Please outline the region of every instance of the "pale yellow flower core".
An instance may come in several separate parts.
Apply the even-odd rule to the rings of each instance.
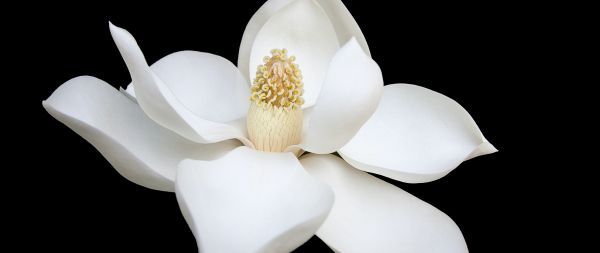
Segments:
[[[305,101],[302,99],[303,91],[302,75],[297,64],[294,63],[295,56],[287,56],[287,49],[271,49],[272,57],[267,56],[263,59],[264,64],[258,66],[251,90],[251,104],[247,119],[247,127],[250,139],[258,150],[273,152],[283,152],[287,146],[299,144],[302,130],[303,116],[301,107]]]

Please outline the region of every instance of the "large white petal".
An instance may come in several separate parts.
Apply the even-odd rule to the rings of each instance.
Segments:
[[[344,159],[354,166],[362,170],[382,175],[400,181],[412,183],[418,183],[431,181],[441,178],[459,165],[462,161],[479,155],[492,153],[497,151],[483,136],[481,132],[467,111],[453,100],[443,95],[422,87],[406,84],[386,85],[378,108],[369,121],[365,124],[351,141],[339,151]]]
[[[270,55],[270,51],[275,48],[286,48],[290,55],[295,55],[303,76],[305,107],[309,107],[315,103],[325,76],[329,62],[339,47],[339,43],[334,28],[323,9],[314,0],[296,0],[282,8],[269,19],[257,33],[251,49],[248,72],[250,79],[254,77],[258,66],[263,63],[263,58]]]
[[[434,207],[422,201],[399,188],[366,173],[353,168],[341,159],[332,155],[312,155],[301,157],[300,161],[310,174],[331,186],[335,195],[334,205],[327,218],[316,234],[329,246],[336,251],[345,252],[468,252],[465,241],[459,228],[448,216]]]
[[[90,142],[114,167],[123,176],[133,182],[152,189],[167,191],[174,191],[174,185],[176,166],[182,159],[189,158],[207,160],[215,159],[239,145],[237,141],[232,140],[214,144],[199,144],[189,141],[170,131],[161,127],[146,116],[139,106],[105,82],[96,78],[88,76],[82,76],[71,79],[63,84],[46,100],[42,102],[43,106],[51,115]]]
[[[183,215],[194,233],[200,252],[290,252],[310,238],[325,219],[333,203],[333,194],[330,188],[312,177],[304,170],[295,156],[290,153],[271,153],[258,151],[245,147],[239,147],[220,159],[209,162],[186,160],[180,163],[176,181],[176,194]]]
[[[247,145],[253,146],[245,136],[245,129],[239,129],[234,126],[213,120],[234,120],[246,107],[240,107],[232,109],[221,109],[228,106],[240,105],[244,102],[248,103],[247,97],[240,100],[243,92],[238,87],[242,79],[236,71],[232,71],[224,59],[213,55],[202,53],[177,53],[163,58],[156,68],[161,77],[149,68],[142,52],[134,38],[125,30],[110,24],[110,30],[114,40],[130,72],[137,102],[147,115],[159,124],[193,141],[201,143],[212,143],[234,138],[238,139]],[[216,86],[225,85],[225,87],[210,90],[218,91],[216,95],[224,96],[223,88],[236,88],[232,91],[233,97],[222,97],[214,98],[208,101],[190,102],[196,94],[183,95],[186,89],[191,93],[196,93],[199,98],[210,97],[200,88],[210,86],[207,82],[215,81],[220,78]],[[212,105],[208,108],[199,108],[207,102],[220,100],[218,104]],[[216,116],[221,111],[229,113],[223,116]],[[165,84],[164,80],[175,82],[169,86]],[[198,87],[192,88],[194,82],[199,82]],[[177,90],[177,94],[182,95],[182,98],[177,97],[173,90]],[[241,101],[230,102],[230,99],[236,99]],[[204,115],[213,119],[203,119]],[[205,71],[214,71],[209,74]],[[199,74],[191,74],[196,71]],[[189,103],[185,105],[182,101]]]
[[[180,51],[164,57],[149,67],[171,91],[178,101],[200,118],[216,122],[230,122],[246,116],[249,105],[248,99],[250,95],[249,89],[246,81],[239,70],[225,58],[212,54],[194,51]],[[135,96],[134,84],[127,87],[128,94]]]
[[[383,89],[383,80],[381,71],[376,63],[368,56],[362,50],[355,39],[351,39],[348,43],[341,48],[332,59],[322,91],[312,112],[302,141],[299,146],[306,151],[323,154],[334,152],[346,144],[369,118],[377,108]]]
[[[275,14],[293,0],[269,0],[264,3],[256,12],[249,21],[245,29],[240,46],[238,61],[238,67],[242,73],[249,81],[253,78],[251,69],[249,68],[250,64],[250,55],[256,36],[265,23]],[[358,25],[348,10],[340,0],[317,0],[321,7],[327,14],[329,19],[335,30],[338,40],[339,45],[346,43],[350,38],[355,37],[367,55],[370,55],[366,41]],[[251,75],[247,77],[248,73]]]

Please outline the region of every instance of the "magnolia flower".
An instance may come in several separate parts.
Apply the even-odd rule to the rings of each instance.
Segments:
[[[410,84],[392,84],[384,87],[381,71],[372,59],[364,36],[345,6],[338,0],[269,0],[257,11],[248,23],[241,42],[237,67],[224,58],[207,53],[188,51],[175,52],[149,66],[135,39],[125,30],[109,24],[111,34],[130,72],[132,83],[120,92],[101,80],[88,76],[75,77],[62,85],[42,104],[50,114],[86,139],[128,180],[151,189],[175,192],[182,212],[195,237],[200,251],[215,252],[270,252],[291,251],[315,234],[334,250],[345,252],[467,252],[467,246],[457,225],[443,212],[396,187],[368,174],[373,173],[404,182],[421,183],[435,180],[447,174],[465,160],[497,151],[484,137],[471,117],[458,103],[436,92]]]

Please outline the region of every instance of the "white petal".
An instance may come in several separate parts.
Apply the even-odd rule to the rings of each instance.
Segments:
[[[369,118],[376,109],[383,90],[383,80],[381,72],[377,64],[363,52],[355,39],[352,39],[338,51],[332,60],[322,91],[310,116],[305,136],[299,146],[306,151],[323,154],[334,152],[346,144]]]
[[[329,246],[333,249],[340,252],[468,252],[466,244],[459,228],[448,216],[434,207],[422,201],[399,188],[366,173],[353,168],[341,159],[332,155],[317,155],[313,154],[301,158],[301,162],[310,174],[331,186],[335,195],[334,205],[327,218],[316,234]]]
[[[211,121],[225,123],[245,117],[248,111],[249,104],[248,99],[250,95],[249,89],[246,81],[239,70],[225,58],[212,54],[194,51],[180,51],[164,57],[153,64],[150,68],[171,91],[178,101],[198,117]],[[126,91],[129,95],[135,96],[134,85],[129,85]]]
[[[247,145],[252,145],[245,136],[245,129],[239,129],[230,125],[201,118],[201,116],[208,116],[215,119],[230,120],[241,112],[244,108],[236,108],[230,111],[223,110],[232,113],[222,117],[215,116],[223,107],[241,104],[241,102],[231,102],[230,99],[236,99],[240,96],[239,88],[231,93],[236,94],[232,98],[226,97],[220,97],[221,101],[218,105],[214,105],[209,108],[198,108],[204,102],[199,102],[191,104],[195,111],[191,110],[176,97],[173,89],[177,90],[178,94],[186,93],[182,90],[190,87],[194,81],[205,82],[214,81],[216,77],[215,73],[201,77],[189,73],[205,67],[222,74],[218,85],[225,85],[229,87],[236,87],[237,82],[241,81],[225,62],[226,60],[209,54],[189,53],[177,53],[163,58],[163,62],[158,63],[157,71],[169,81],[181,81],[185,83],[166,85],[162,79],[149,68],[143,54],[134,38],[125,30],[110,24],[110,30],[114,40],[130,72],[135,91],[135,96],[140,106],[148,116],[159,124],[193,141],[201,143],[212,143],[234,138],[238,139]],[[181,72],[166,74],[173,70],[177,67],[181,67]],[[189,102],[194,94],[188,95],[182,100]],[[193,87],[189,92],[204,92]],[[196,94],[204,99],[209,94]],[[199,64],[199,66],[190,66],[182,67],[186,64]],[[227,81],[232,81],[236,84],[223,84]],[[185,60],[185,63],[174,63],[179,60]],[[197,84],[204,87],[211,84]],[[235,76],[223,76],[230,73]],[[218,95],[224,95],[221,90]],[[243,101],[248,102],[247,96]],[[210,109],[217,112],[209,112]],[[201,115],[196,115],[201,111]]]
[[[187,160],[181,162],[177,173],[176,188],[177,199],[185,219],[195,235],[200,252],[289,252],[305,242],[313,235],[327,215],[333,203],[333,195],[331,189],[324,184],[313,178],[304,170],[294,155],[290,153],[270,153],[258,151],[245,147],[240,147],[218,160],[210,162]]]
[[[256,12],[249,21],[245,29],[240,46],[238,61],[238,67],[247,79],[250,80],[253,78],[251,69],[249,68],[251,51],[257,34],[266,22],[275,14],[293,0],[269,0],[262,5]],[[317,0],[321,7],[326,13],[335,30],[338,40],[339,45],[346,43],[350,38],[355,37],[367,55],[370,55],[368,47],[365,38],[356,22],[348,10],[340,0]],[[249,72],[251,76],[247,76]]]
[[[263,64],[263,58],[270,55],[271,50],[277,48],[286,48],[289,55],[294,55],[303,75],[305,107],[313,105],[317,98],[326,73],[329,62],[339,47],[338,41],[334,28],[323,9],[314,0],[297,0],[282,8],[267,21],[256,35],[250,55],[250,62],[248,71],[250,79],[254,78],[258,65]]]
[[[46,100],[42,103],[44,107],[50,114],[80,135],[93,145],[115,168],[122,175],[129,180],[140,185],[153,189],[173,192],[176,166],[182,159],[189,158],[208,160],[215,159],[239,145],[237,141],[228,141],[215,144],[204,145],[191,142],[161,127],[147,117],[137,105],[111,86],[103,81],[89,76],[82,76],[71,79],[62,85]]]
[[[385,86],[383,95],[378,108],[371,119],[365,124],[351,141],[339,151],[343,158],[354,166],[362,170],[386,176],[396,180],[412,183],[428,182],[441,178],[459,165],[463,160],[483,154],[487,154],[497,151],[491,144],[486,141],[481,132],[467,111],[456,102],[445,96],[422,87],[406,84],[395,84]]]

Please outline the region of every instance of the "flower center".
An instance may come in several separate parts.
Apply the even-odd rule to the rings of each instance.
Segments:
[[[301,135],[303,120],[303,116],[301,107],[304,102],[302,97],[303,93],[303,89],[302,76],[297,64],[294,63],[295,57],[290,55],[288,58],[286,49],[275,49],[271,50],[272,56],[263,58],[264,64],[257,67],[256,75],[251,88],[251,105],[248,113],[247,122],[247,127],[250,139],[258,150],[273,152],[281,152],[290,145],[299,144]]]

